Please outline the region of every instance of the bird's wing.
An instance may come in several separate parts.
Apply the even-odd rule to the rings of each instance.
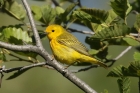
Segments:
[[[77,51],[78,52],[88,56],[90,56],[88,52],[88,49],[79,41],[78,40],[76,37],[71,34],[67,32],[66,33],[68,34],[61,34],[61,35],[57,37],[57,42],[61,44],[71,48]]]

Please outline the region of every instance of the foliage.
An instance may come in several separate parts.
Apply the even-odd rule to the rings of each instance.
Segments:
[[[8,0],[4,2],[4,6],[2,8],[5,10],[11,15],[17,19],[22,21],[23,20],[24,20],[26,13],[21,4],[19,4],[15,1],[13,0],[9,0],[8,2]],[[2,0],[2,1],[3,1],[4,0]]]
[[[135,0],[135,1],[131,3],[127,0],[111,0],[110,5],[112,9],[108,10],[107,10],[92,8],[79,7],[79,3],[72,3],[65,9],[64,9],[60,6],[53,7],[50,5],[37,6],[35,5],[31,6],[31,9],[34,17],[36,21],[41,23],[40,27],[42,24],[46,26],[52,24],[57,24],[62,25],[66,27],[73,23],[85,26],[87,27],[94,32],[94,35],[87,37],[86,38],[85,42],[89,44],[91,49],[89,52],[91,55],[95,55],[100,59],[106,59],[107,56],[109,56],[108,51],[108,46],[112,45],[127,46],[139,46],[140,44],[139,36],[134,36],[130,33],[138,34],[140,31],[140,13],[139,15],[140,2],[139,0]],[[0,0],[0,12],[7,14],[16,19],[20,22],[22,23],[22,25],[20,24],[5,26],[0,27],[0,40],[9,43],[17,45],[30,44],[34,44],[33,35],[33,34],[29,26],[25,23],[26,13],[26,12],[22,5],[17,2],[14,0]],[[131,81],[129,77],[133,77],[138,78],[140,77],[140,53],[135,51],[134,56],[134,62],[130,62],[129,66],[127,67],[126,67],[122,65],[119,66],[114,68],[113,70],[109,72],[107,76],[110,77],[114,77],[118,78],[117,82],[120,90],[120,93],[130,93],[130,83]],[[19,60],[35,63],[33,62],[38,62],[39,61],[35,58],[39,55],[34,53],[28,52],[29,53],[21,52],[6,50],[6,52],[4,48],[0,48],[0,61],[6,62],[7,60],[6,55],[10,55],[10,56],[14,57],[16,56],[13,54],[19,55],[15,57]],[[135,24],[131,27],[130,27],[127,22],[127,18],[134,9],[136,13],[136,21],[132,24]],[[12,79],[22,74],[28,70],[27,68],[27,70],[19,72],[17,72],[10,76],[8,79]],[[68,0],[61,0],[61,3],[67,2]],[[28,61],[20,57],[28,57]],[[43,33],[43,31],[38,29],[39,33]],[[26,28],[24,27],[22,26],[26,26]]]
[[[121,77],[123,78],[119,78],[117,81],[119,86],[120,93],[130,93],[130,78],[126,77]]]
[[[115,1],[111,1],[111,6],[116,14],[122,18],[122,19],[126,20],[127,15],[129,14],[132,8],[133,7],[129,4],[128,0],[113,0]]]

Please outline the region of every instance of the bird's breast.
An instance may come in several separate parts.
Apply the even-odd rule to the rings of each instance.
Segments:
[[[67,64],[71,64],[75,62],[79,56],[79,53],[73,49],[64,45],[60,44],[54,39],[55,40],[51,40],[50,43],[53,53],[56,59],[57,60],[63,63]]]

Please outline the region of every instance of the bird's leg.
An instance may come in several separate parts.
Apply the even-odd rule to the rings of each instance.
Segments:
[[[70,64],[64,68],[66,69],[71,66],[73,65],[77,65],[75,64],[80,63],[80,61],[76,60],[76,61],[71,64]]]
[[[77,62],[73,62],[73,63],[66,66],[65,67],[64,69],[66,69],[71,66],[75,64]]]

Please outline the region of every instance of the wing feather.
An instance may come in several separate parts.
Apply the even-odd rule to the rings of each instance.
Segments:
[[[61,35],[57,37],[57,42],[61,44],[71,48],[77,51],[78,52],[88,56],[91,56],[89,55],[88,50],[76,37],[69,33],[69,32],[65,32],[64,34],[62,34]],[[65,34],[66,33],[66,34]]]

